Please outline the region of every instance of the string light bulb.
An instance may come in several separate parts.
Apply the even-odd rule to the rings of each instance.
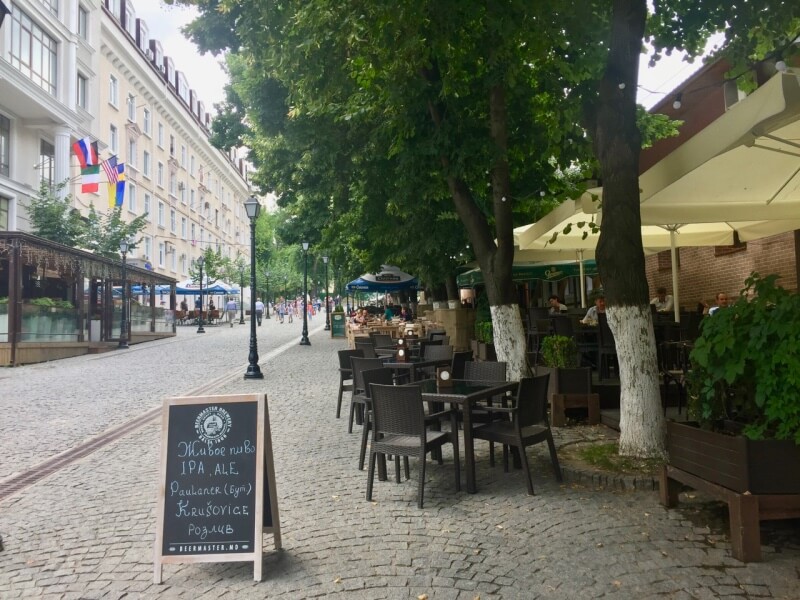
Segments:
[[[624,90],[626,86],[627,85],[623,82],[620,82],[618,85],[618,86],[620,90]]]
[[[675,99],[672,104],[673,108],[677,110],[681,108],[682,104],[682,93],[678,93],[675,98]]]
[[[787,71],[787,65],[785,61],[783,60],[778,60],[775,64],[775,68],[777,72],[784,73],[788,72]]]

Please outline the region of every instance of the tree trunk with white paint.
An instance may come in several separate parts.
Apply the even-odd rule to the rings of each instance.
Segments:
[[[494,345],[498,361],[507,363],[507,380],[517,381],[524,377],[529,377],[530,373],[526,358],[526,345],[523,325],[518,304],[510,304],[509,305],[491,306],[490,310],[492,318]]]
[[[617,355],[620,368],[620,435],[619,448],[622,455],[645,457],[665,457],[665,423],[661,406],[654,332],[650,307],[634,306],[609,306],[607,312],[609,325],[614,335]]]

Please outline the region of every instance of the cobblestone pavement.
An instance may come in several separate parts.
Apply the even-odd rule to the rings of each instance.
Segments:
[[[376,599],[383,598],[505,599],[662,598],[800,598],[800,545],[795,538],[764,547],[764,562],[745,565],[730,558],[724,527],[700,522],[685,509],[663,510],[654,492],[599,491],[576,483],[557,484],[542,450],[531,450],[536,496],[526,496],[522,472],[488,467],[487,446],[478,441],[478,494],[455,493],[448,452],[443,465],[429,463],[424,510],[416,508],[416,469],[412,461],[411,482],[376,482],[372,504],[364,499],[367,472],[356,469],[360,433],[346,434],[346,419],[334,419],[337,376],[335,351],[344,344],[323,334],[318,318],[311,324],[311,347],[298,346],[300,327],[270,323],[258,333],[264,381],[243,381],[246,353],[246,328],[218,328],[202,337],[182,331],[178,338],[125,351],[0,372],[0,393],[15,435],[2,439],[3,474],[23,470],[109,426],[132,419],[170,396],[213,383],[213,393],[268,393],[284,550],[274,552],[270,536],[265,536],[264,582],[252,582],[252,563],[164,565],[164,585],[152,584],[160,424],[153,422],[0,502],[0,530],[6,549],[0,553],[0,598],[321,598]]]

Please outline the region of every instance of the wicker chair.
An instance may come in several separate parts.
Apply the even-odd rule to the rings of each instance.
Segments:
[[[363,357],[363,350],[338,350],[339,371],[340,376],[338,394],[336,414],[336,419],[340,418],[340,413],[343,395],[344,391],[353,391],[352,374],[352,368],[350,358],[354,356]],[[352,381],[348,384],[344,382]]]
[[[374,333],[369,337],[371,337],[373,344],[375,348],[395,348],[395,342],[391,335],[384,334],[378,333]]]
[[[508,408],[502,407],[490,407],[486,410],[511,416],[511,420],[494,420],[489,423],[476,425],[473,429],[473,438],[503,444],[504,469],[508,473],[508,447],[511,446],[517,449],[524,469],[529,495],[535,495],[525,448],[541,442],[547,442],[556,479],[562,482],[562,475],[551,430],[547,418],[547,392],[550,373],[530,378],[524,378],[520,381],[516,401],[516,406]]]
[[[365,370],[361,372],[361,375],[364,387],[365,405],[364,418],[362,430],[362,439],[358,465],[358,470],[363,470],[364,466],[368,436],[372,428],[371,405],[371,384],[388,385],[393,385],[393,370],[382,366],[381,368]],[[406,471],[408,474],[408,466],[406,463]]]
[[[361,349],[364,358],[377,358],[377,355],[375,351],[375,345],[371,339],[356,339],[354,343],[356,349]]]
[[[453,449],[456,490],[460,492],[460,464],[458,446],[458,431],[454,412],[450,410],[451,422],[450,432],[430,431],[426,428],[421,391],[418,386],[389,386],[372,384],[372,398],[374,427],[370,455],[366,499],[371,502],[376,460],[378,455],[413,456],[419,458],[420,470],[418,488],[418,507],[423,508],[424,487],[427,453],[448,443],[452,443]]]
[[[453,353],[453,348],[449,345],[434,345],[425,347],[422,357],[423,359],[432,360],[442,360],[446,359],[452,361]],[[423,367],[417,370],[422,377],[423,378],[429,378],[435,376],[436,371],[436,367]]]
[[[465,365],[467,361],[472,361],[473,357],[473,353],[470,349],[469,351],[462,351],[454,352],[451,365],[452,375],[453,379],[464,379]]]
[[[506,381],[506,363],[494,361],[469,361],[465,363],[464,379],[468,380],[489,381]],[[499,414],[493,414],[481,408],[475,407],[471,412],[473,423],[487,423],[496,418],[502,419],[506,416]],[[494,444],[490,442],[490,465],[494,467],[495,461]],[[486,402],[488,406],[492,406],[492,398]],[[502,397],[496,399],[502,402]]]
[[[353,389],[349,414],[348,433],[352,433],[352,427],[357,408],[362,416],[366,405],[365,388],[361,374],[364,370],[383,368],[383,361],[378,358],[351,357],[351,361],[353,377]]]

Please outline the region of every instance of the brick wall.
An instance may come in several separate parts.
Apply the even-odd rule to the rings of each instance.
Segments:
[[[779,284],[789,290],[798,291],[798,268],[795,250],[795,232],[790,232],[759,240],[748,242],[745,250],[725,255],[716,256],[714,247],[680,248],[679,287],[680,306],[692,310],[701,299],[712,305],[716,292],[723,291],[734,298],[744,285],[744,280],[753,270],[762,275],[776,273],[780,275]],[[672,294],[672,274],[669,268],[669,258],[660,262],[668,267],[659,269],[659,255],[646,256],[646,271],[651,297],[655,297],[655,290],[662,285]]]

